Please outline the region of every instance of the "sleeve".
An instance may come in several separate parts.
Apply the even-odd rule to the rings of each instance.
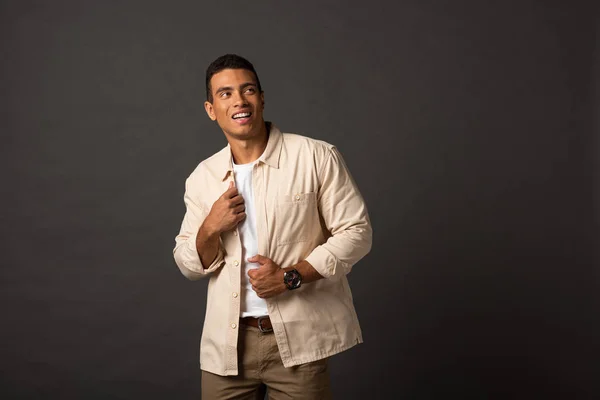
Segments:
[[[202,205],[197,202],[192,194],[191,177],[186,180],[186,189],[184,197],[184,201],[186,206],[186,211],[179,234],[175,238],[176,245],[173,251],[175,261],[180,270],[185,277],[191,280],[198,280],[208,275],[220,267],[224,264],[224,254],[222,245],[219,241],[219,249],[214,261],[207,267],[203,266],[196,248],[196,239],[198,230],[209,212]]]
[[[339,279],[349,273],[353,265],[366,255],[370,251],[372,243],[372,228],[365,203],[340,153],[335,147],[330,147],[319,176],[321,186],[318,195],[319,210],[327,228],[331,235],[326,242],[316,247],[306,259],[325,279]]]

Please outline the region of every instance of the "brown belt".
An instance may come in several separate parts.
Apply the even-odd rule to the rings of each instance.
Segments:
[[[261,332],[265,333],[273,331],[272,325],[269,316],[257,317],[259,318],[251,317],[240,318],[240,323],[245,325],[252,326],[258,328]]]

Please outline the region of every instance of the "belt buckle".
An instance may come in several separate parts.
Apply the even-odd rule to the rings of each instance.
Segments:
[[[271,328],[267,329],[262,327],[262,321],[268,318],[269,317],[264,316],[262,317],[260,317],[257,319],[259,331],[262,333],[268,333],[273,331],[273,329]]]

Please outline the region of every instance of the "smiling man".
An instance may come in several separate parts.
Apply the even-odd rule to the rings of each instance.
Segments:
[[[185,201],[186,211],[174,251],[175,260],[183,275],[192,280],[209,277],[207,307],[200,349],[200,362],[202,373],[202,394],[204,399],[262,399],[266,391],[271,399],[331,399],[327,359],[363,341],[346,274],[371,248],[372,230],[364,201],[340,154],[333,145],[299,135],[283,133],[273,124],[263,120],[264,94],[253,65],[241,56],[228,54],[215,60],[206,71],[206,112],[225,134],[228,146],[199,164],[186,181]]]

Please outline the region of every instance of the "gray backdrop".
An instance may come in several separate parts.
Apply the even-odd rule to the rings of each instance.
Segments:
[[[592,201],[600,170],[597,131],[600,120],[600,24],[593,4],[558,1],[408,1],[395,2],[162,1],[4,1],[0,2],[2,248],[0,358],[1,398],[38,399],[198,399],[200,391],[198,355],[208,281],[188,282],[173,264],[172,249],[184,212],[184,180],[198,163],[226,145],[223,133],[204,114],[204,70],[219,55],[234,51],[250,59],[258,70],[266,96],[266,116],[285,131],[303,134],[337,144],[368,203],[374,229],[374,248],[349,276],[366,343],[331,359],[332,385],[337,399],[438,399],[459,395],[463,399],[593,398],[597,384],[599,361],[598,292],[598,202]]]

